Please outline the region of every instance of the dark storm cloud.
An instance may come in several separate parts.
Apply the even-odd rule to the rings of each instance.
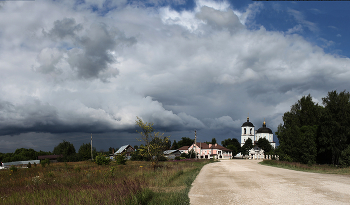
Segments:
[[[75,132],[98,133],[104,133],[118,130],[103,120],[97,120],[91,121],[79,116],[72,122],[64,118],[70,118],[69,114],[61,117],[57,108],[41,102],[37,100],[33,100],[20,105],[15,105],[9,102],[0,101],[0,135],[17,135],[23,133],[37,132],[40,133],[71,133]],[[130,132],[134,132],[133,126],[130,126],[118,131]]]

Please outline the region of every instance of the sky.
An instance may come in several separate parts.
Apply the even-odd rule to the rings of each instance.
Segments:
[[[154,123],[156,130],[169,135],[171,141],[177,141],[184,137],[194,138],[194,131],[197,130],[197,141],[209,141],[213,138],[220,142],[228,138],[237,138],[240,142],[241,126],[249,116],[256,129],[262,127],[263,121],[275,133],[284,113],[303,96],[311,94],[315,103],[322,104],[322,99],[331,90],[349,90],[350,81],[350,47],[349,36],[350,2],[330,1],[326,2],[314,1],[267,1],[159,0],[138,1],[134,0],[67,0],[37,1],[0,1],[0,153],[12,152],[19,148],[31,148],[35,150],[51,151],[63,140],[73,143],[77,151],[83,143],[90,143],[91,132],[93,137],[93,145],[98,150],[106,150],[110,147],[118,148],[124,144],[137,145],[141,144],[135,123],[137,116],[146,122]],[[279,142],[274,134],[274,142]]]

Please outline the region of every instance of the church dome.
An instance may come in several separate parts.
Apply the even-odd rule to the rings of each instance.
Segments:
[[[244,122],[242,126],[240,127],[256,127],[250,122],[249,121],[249,117],[247,117],[247,122]]]
[[[266,133],[273,134],[271,129],[266,127],[266,124],[264,120],[263,125],[263,127],[259,128],[257,131],[257,133]]]

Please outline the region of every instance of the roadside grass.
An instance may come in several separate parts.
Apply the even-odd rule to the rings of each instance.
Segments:
[[[350,175],[350,167],[345,168],[337,167],[330,165],[316,165],[318,164],[311,165],[303,164],[296,162],[291,162],[272,160],[264,160],[261,162],[259,162],[259,164],[271,166],[288,169],[299,171],[311,172],[318,173],[331,174]]]
[[[203,166],[214,161],[210,160],[187,160],[183,161],[173,161],[161,162],[159,167],[155,169],[151,166],[150,162],[140,161],[128,161],[126,165],[118,165],[113,162],[109,165],[103,166],[99,166],[91,162],[54,163],[44,167],[39,165],[15,171],[7,170],[0,170],[0,204],[120,204],[124,205],[139,204],[189,204],[188,193],[192,183]]]

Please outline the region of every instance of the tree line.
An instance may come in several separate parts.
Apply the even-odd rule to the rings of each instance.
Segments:
[[[279,125],[276,133],[280,144],[277,150],[281,160],[311,164],[317,163],[322,164],[329,164],[346,166],[350,166],[350,93],[345,91],[339,93],[336,91],[330,91],[326,97],[322,98],[322,106],[313,102],[310,94],[301,98],[298,102],[291,106],[291,110],[283,114],[283,124]]]
[[[6,162],[21,161],[34,160],[38,159],[38,156],[49,155],[61,155],[63,156],[58,158],[58,161],[64,162],[68,162],[83,161],[91,159],[91,144],[89,143],[81,145],[77,153],[73,144],[67,141],[63,140],[64,141],[60,143],[54,147],[53,151],[45,152],[47,151],[36,151],[33,149],[28,149],[24,148],[16,149],[14,153],[0,153],[0,161],[5,163]],[[99,152],[106,155],[113,152],[111,151],[115,148],[110,147],[108,152]],[[95,147],[94,146],[92,150],[94,158],[98,155]]]

